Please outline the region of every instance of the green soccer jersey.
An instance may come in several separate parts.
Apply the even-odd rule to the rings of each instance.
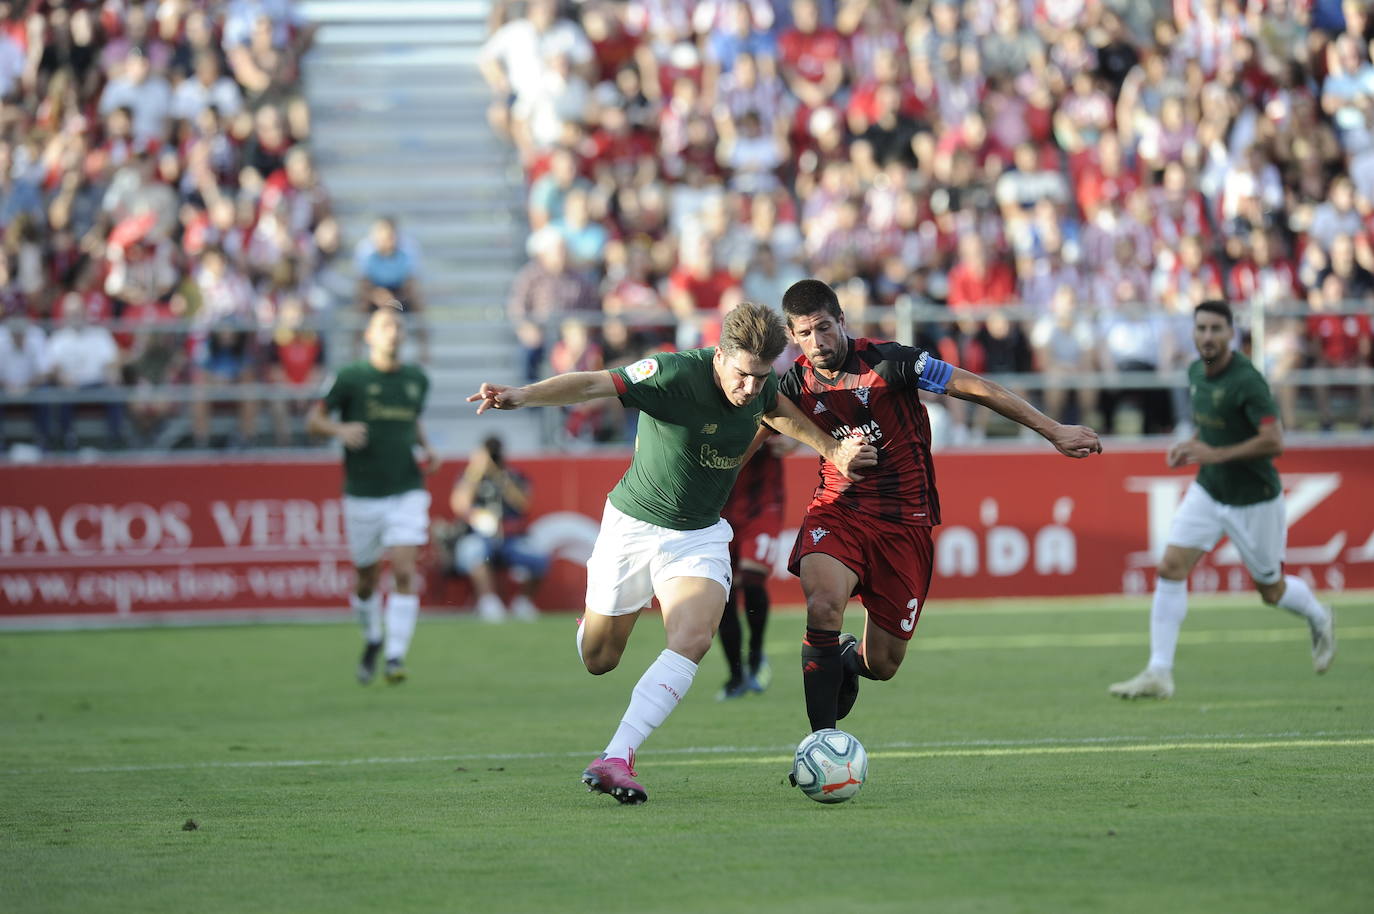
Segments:
[[[632,464],[609,495],[610,503],[623,513],[649,523],[676,530],[701,529],[715,524],[737,478],[743,456],[756,432],[763,415],[774,410],[777,400],[777,375],[770,374],[760,395],[744,407],[733,406],[714,382],[712,363],[714,347],[683,352],[657,355],[611,371],[623,405],[641,410]]]
[[[418,419],[423,409],[429,388],[428,378],[418,366],[404,365],[391,372],[381,371],[364,360],[341,368],[324,400],[327,410],[338,413],[342,422],[364,422],[367,426],[367,443],[362,449],[345,449],[345,493],[352,496],[383,497],[423,488],[422,474],[413,452],[418,440]]]
[[[1209,446],[1220,447],[1237,444],[1254,437],[1265,420],[1276,421],[1277,410],[1267,383],[1247,357],[1238,352],[1233,352],[1229,363],[1218,375],[1209,378],[1202,360],[1194,361],[1189,368],[1189,385],[1193,416],[1200,440]],[[1197,482],[1219,503],[1238,506],[1252,504],[1276,498],[1281,492],[1279,476],[1271,458],[1263,457],[1200,466]]]

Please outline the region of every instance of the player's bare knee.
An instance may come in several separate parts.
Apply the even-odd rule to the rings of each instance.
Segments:
[[[610,672],[617,668],[621,654],[612,650],[607,650],[599,652],[587,652],[584,646],[583,661],[586,670],[593,675],[599,676]]]
[[[807,605],[807,623],[809,627],[824,630],[837,630],[842,626],[847,599],[825,594],[815,594],[808,598]]]
[[[1157,577],[1172,581],[1181,581],[1186,580],[1188,573],[1190,569],[1179,563],[1173,562],[1167,557],[1160,561],[1156,569]]]
[[[699,663],[705,655],[711,646],[714,634],[709,628],[698,631],[677,632],[667,640],[667,648],[695,663]]]
[[[1286,589],[1284,579],[1269,584],[1255,583],[1256,588],[1263,601],[1266,605],[1273,606],[1277,605],[1279,601],[1282,597]]]

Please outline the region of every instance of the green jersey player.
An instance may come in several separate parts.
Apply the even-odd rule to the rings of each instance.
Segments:
[[[363,627],[365,644],[357,675],[362,685],[372,682],[383,643],[383,615],[377,590],[382,558],[389,549],[393,586],[385,607],[385,679],[392,684],[405,680],[404,660],[417,623],[420,600],[415,592],[415,569],[419,548],[428,541],[430,499],[422,475],[436,463],[419,421],[429,389],[428,378],[418,366],[400,364],[397,354],[404,335],[403,317],[397,310],[384,308],[373,312],[363,334],[369,350],[368,359],[341,368],[325,398],[313,406],[306,419],[309,432],[338,439],[344,446],[345,483],[343,500],[345,529],[357,580],[352,605]]]
[[[1137,677],[1110,685],[1109,693],[1125,698],[1169,698],[1174,692],[1172,670],[1178,634],[1187,611],[1187,576],[1199,560],[1225,535],[1236,546],[1264,602],[1303,616],[1310,628],[1314,669],[1321,674],[1329,668],[1335,653],[1334,619],[1331,610],[1319,603],[1303,579],[1282,573],[1287,532],[1282,487],[1272,459],[1282,452],[1282,434],[1273,397],[1263,377],[1243,354],[1232,351],[1233,319],[1228,303],[1208,300],[1195,308],[1193,336],[1200,358],[1189,366],[1189,384],[1196,437],[1176,444],[1167,454],[1169,467],[1196,463],[1200,468],[1173,518],[1164,555],[1158,566],[1150,620],[1151,651],[1147,667]]]
[[[653,730],[663,723],[687,692],[718,625],[731,584],[730,525],[719,517],[742,463],[750,453],[761,421],[816,448],[848,475],[876,463],[876,449],[857,437],[838,441],[823,433],[785,397],[779,397],[772,364],[787,344],[781,316],[764,306],[745,302],[726,315],[718,347],[648,357],[623,369],[563,374],[520,388],[485,383],[467,400],[479,403],[477,410],[566,405],[612,396],[641,411],[632,464],[608,496],[598,537],[587,565],[586,609],[578,631],[578,652],[588,672],[599,676],[617,667],[639,614],[656,596],[661,606],[667,646],[636,684],[621,723],[605,750],[582,774],[587,787],[633,805],[648,798],[633,769],[634,753]]]

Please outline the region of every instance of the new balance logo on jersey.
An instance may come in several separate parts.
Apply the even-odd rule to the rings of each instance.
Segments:
[[[813,415],[822,413],[828,410],[826,406],[825,406],[824,402],[818,400],[813,410]]]
[[[809,534],[813,541],[813,545],[818,544],[823,537],[829,534],[830,531],[823,528],[818,527],[810,529]]]
[[[870,392],[870,387],[857,387],[854,392],[856,396],[863,406],[868,407]]]
[[[701,434],[715,434],[718,428],[718,424],[714,423],[708,423],[703,426],[701,430]]]

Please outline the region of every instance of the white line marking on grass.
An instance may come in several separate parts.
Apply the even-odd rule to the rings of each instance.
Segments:
[[[1287,732],[1254,734],[1182,734],[1155,738],[1156,742],[1140,743],[1148,737],[1119,735],[1071,738],[1052,737],[1009,740],[928,741],[922,742],[896,741],[871,746],[870,754],[886,757],[929,757],[945,755],[1002,755],[1104,751],[1146,751],[1153,748],[1262,747],[1346,745],[1374,745],[1374,733],[1356,731]],[[408,765],[458,762],[483,763],[591,758],[593,752],[584,750],[561,752],[460,754],[332,759],[274,759],[16,769],[1,770],[2,775],[107,774],[176,771]],[[693,760],[663,760],[661,756],[723,756],[725,761],[741,761],[743,756],[763,756],[771,762],[780,753],[792,754],[791,746],[748,746],[724,745],[655,749],[656,764],[690,764]]]
[[[908,759],[950,757],[1003,757],[1014,756],[1157,752],[1199,750],[1250,750],[1313,748],[1353,746],[1374,746],[1374,738],[1317,740],[1312,739],[1227,742],[1190,741],[1184,742],[1108,745],[1054,746],[925,750],[878,750],[869,752],[870,757],[882,759]],[[791,755],[771,757],[740,757],[697,760],[674,759],[657,761],[656,765],[681,766],[692,764],[716,764],[754,762],[785,764]]]
[[[912,643],[918,650],[964,650],[1121,647],[1146,645],[1149,641],[1148,631],[1123,633],[1040,633],[1020,635],[988,635],[916,637]],[[1307,640],[1307,630],[1295,626],[1279,629],[1262,629],[1191,631],[1182,632],[1179,639],[1181,644],[1239,644],[1272,643]],[[1374,626],[1339,627],[1338,635],[1341,640],[1366,640],[1374,638]]]

